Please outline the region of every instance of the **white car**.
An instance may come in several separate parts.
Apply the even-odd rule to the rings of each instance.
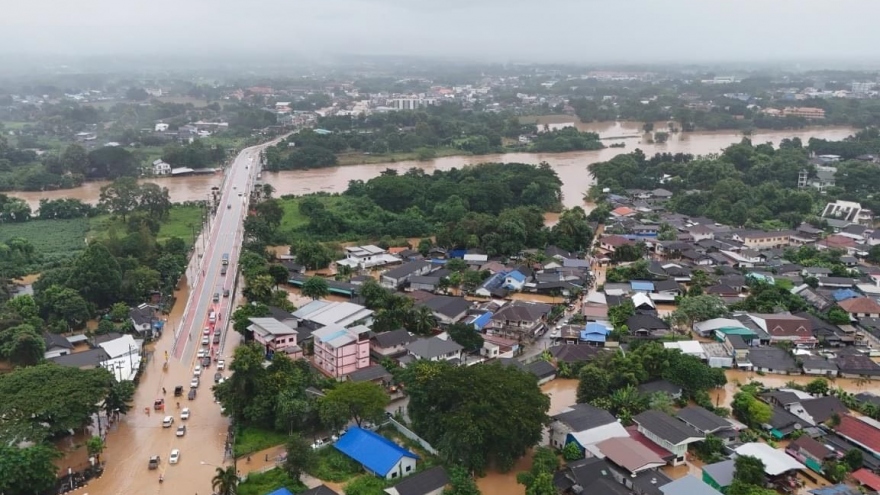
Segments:
[[[206,349],[199,349],[197,353],[197,357],[200,358],[207,357],[208,355],[208,350]]]
[[[196,377],[200,376],[202,371],[201,366],[197,364],[193,370],[193,376]]]
[[[204,346],[208,346],[210,343],[210,338],[206,336],[202,338],[201,343]]]
[[[182,437],[186,434],[187,428],[185,425],[179,425],[176,431],[176,436],[178,437]]]
[[[169,463],[172,464],[177,464],[179,461],[181,454],[179,449],[173,449],[171,452],[169,459]]]
[[[217,369],[220,370],[224,370],[225,368],[225,360],[223,359],[219,359],[217,362]]]
[[[191,385],[191,388],[198,388],[200,382],[198,378],[193,378],[190,385]]]
[[[188,420],[190,417],[190,409],[188,408],[183,408],[180,414],[180,419],[183,420]]]
[[[163,420],[162,424],[163,428],[169,428],[173,425],[174,419],[172,416],[166,416]]]
[[[210,335],[211,331],[209,327],[205,327],[202,335]]]

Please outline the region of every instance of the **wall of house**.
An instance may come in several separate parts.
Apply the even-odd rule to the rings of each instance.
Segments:
[[[548,440],[549,445],[554,448],[561,449],[565,446],[567,435],[571,432],[571,428],[567,425],[559,421],[553,421],[549,427]]]
[[[687,444],[679,445],[674,445],[666,440],[661,438],[655,434],[639,425],[638,430],[640,432],[653,442],[674,454],[676,457],[672,463],[675,466],[679,465],[684,463],[687,449]]]
[[[400,460],[387,474],[385,478],[390,480],[393,479],[399,479],[414,473],[416,469],[416,459],[404,456]]]
[[[370,345],[370,350],[375,353],[384,356],[389,356],[406,352],[404,345],[399,345],[386,348],[380,347],[377,345]]]
[[[70,354],[70,349],[55,349],[50,351],[46,351],[44,354],[44,358],[49,359],[57,357],[64,355]]]
[[[821,376],[825,376],[832,377],[837,375],[837,372],[829,370],[819,369],[803,368],[805,374],[810,375]]]

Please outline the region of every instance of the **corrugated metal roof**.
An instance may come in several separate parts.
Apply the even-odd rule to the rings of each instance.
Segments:
[[[399,461],[402,457],[419,458],[416,454],[412,453],[393,442],[373,432],[357,427],[352,427],[332,446],[362,465],[370,471],[384,477]]]

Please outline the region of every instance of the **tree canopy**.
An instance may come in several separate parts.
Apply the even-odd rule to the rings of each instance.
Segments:
[[[505,470],[511,468],[515,461],[540,440],[543,428],[548,422],[549,398],[541,392],[533,375],[514,367],[497,364],[456,367],[444,362],[419,361],[407,367],[404,382],[410,394],[409,413],[415,432],[439,449],[443,459],[481,473],[493,464]]]

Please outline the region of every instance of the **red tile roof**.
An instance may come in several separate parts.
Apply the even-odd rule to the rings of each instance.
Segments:
[[[600,244],[608,245],[616,248],[623,245],[631,244],[635,244],[635,242],[631,240],[621,236],[615,235],[611,235],[600,238]]]
[[[875,314],[880,313],[880,304],[869,298],[865,297],[855,298],[844,300],[837,303],[843,309],[849,313],[860,314]]]
[[[865,468],[862,468],[852,473],[852,477],[861,484],[876,491],[880,490],[880,476],[872,472]]]
[[[837,433],[875,452],[880,452],[880,430],[872,426],[865,422],[848,415],[842,415],[840,424],[836,428]]]

